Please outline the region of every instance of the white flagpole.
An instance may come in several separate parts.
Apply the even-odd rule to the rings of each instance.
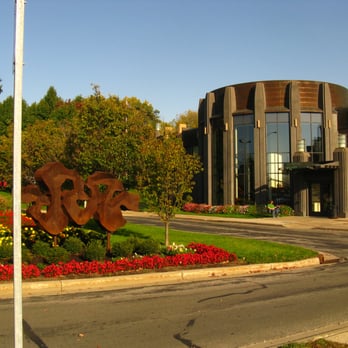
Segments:
[[[21,231],[21,169],[22,117],[22,87],[23,77],[24,23],[24,10],[25,0],[15,0],[15,38],[14,61],[14,125],[13,148],[13,253],[14,275],[13,287],[14,303],[14,336],[15,348],[19,348],[23,347],[23,321],[22,298],[22,262]]]

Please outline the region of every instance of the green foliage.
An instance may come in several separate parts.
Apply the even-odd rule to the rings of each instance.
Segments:
[[[22,261],[23,263],[30,264],[32,262],[33,256],[31,252],[27,247],[23,246],[22,247]]]
[[[136,254],[141,255],[147,255],[151,256],[152,255],[159,254],[161,249],[160,243],[157,241],[151,238],[150,238],[142,240],[140,243],[139,242],[135,250]]]
[[[99,240],[91,240],[88,244],[86,248],[85,254],[85,258],[90,261],[94,260],[99,261],[101,261],[105,259],[106,254],[105,249],[105,245]]]
[[[84,253],[86,246],[84,242],[78,238],[76,237],[70,237],[66,239],[63,244],[64,249],[65,249],[72,254],[77,255],[81,255]]]
[[[67,262],[70,258],[70,253],[65,249],[62,247],[59,246],[55,247],[50,247],[47,251],[45,258],[48,264],[55,264],[59,262]]]
[[[280,207],[280,215],[283,216],[293,216],[294,214],[294,210],[290,206],[282,205]]]
[[[33,244],[32,249],[33,254],[34,254],[41,257],[46,258],[49,252],[50,247],[52,247],[48,243],[38,240],[34,243],[36,244]]]
[[[22,159],[23,175],[26,179],[25,182],[32,182],[34,176],[34,172],[48,162],[60,162],[64,163],[68,162],[65,156],[65,151],[67,139],[68,139],[70,126],[67,122],[62,122],[58,124],[53,120],[48,120],[38,121],[32,125],[28,126],[23,132],[22,136],[23,140],[23,150]]]
[[[161,250],[161,246],[159,242],[151,238],[141,239],[133,236],[124,241],[120,242],[116,242],[112,244],[112,248],[111,252],[113,257],[130,257],[134,255],[143,255],[141,256],[159,254]]]
[[[111,252],[112,257],[131,257],[134,253],[135,243],[133,242],[135,241],[130,238],[129,239],[125,241],[112,243]]]
[[[187,110],[187,111],[178,115],[172,122],[173,126],[178,130],[179,128],[179,124],[184,124],[188,127],[186,128],[197,128],[198,126],[198,115],[197,111],[189,110]]]
[[[12,243],[4,242],[0,244],[0,259],[8,259],[12,260],[13,251],[13,247]]]
[[[8,205],[6,200],[0,196],[0,210],[4,210],[8,209]]]
[[[151,210],[156,212],[165,224],[166,228],[166,245],[169,245],[168,229],[169,221],[174,217],[176,212],[182,207],[184,203],[190,200],[190,194],[194,186],[193,177],[201,171],[201,164],[199,158],[193,155],[187,154],[183,146],[181,138],[171,135],[166,135],[163,137],[150,140],[142,149],[143,165],[138,176],[138,185],[143,198]]]
[[[51,264],[52,263],[65,262],[69,260],[70,256],[69,252],[62,247],[58,246],[56,247],[52,247],[47,243],[39,240],[33,245],[32,249],[32,253],[40,258],[47,263]]]
[[[11,187],[13,171],[13,132],[12,127],[9,126],[7,131],[5,135],[0,135],[0,161],[1,175],[1,179],[2,179],[6,180],[9,186],[9,188]]]
[[[0,135],[6,135],[9,127],[12,123],[13,121],[14,105],[14,101],[12,96],[5,98],[5,100],[1,103],[0,104]]]
[[[140,150],[147,138],[154,137],[154,127],[158,117],[150,104],[146,102],[144,104],[135,98],[127,98],[122,100],[114,95],[107,98],[102,96],[97,88],[95,94],[83,100],[78,114],[73,121],[73,131],[70,138],[69,147],[71,161],[71,165],[76,168],[81,175],[86,176],[98,170],[110,172],[123,182],[126,187],[135,187],[135,175],[141,166],[141,157]]]

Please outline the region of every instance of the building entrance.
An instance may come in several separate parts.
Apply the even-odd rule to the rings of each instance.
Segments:
[[[309,189],[308,211],[310,216],[329,216],[332,214],[335,207],[333,193],[333,171],[317,171],[308,177]]]

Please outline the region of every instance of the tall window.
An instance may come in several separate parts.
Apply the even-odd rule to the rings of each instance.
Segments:
[[[269,193],[269,198],[280,204],[290,204],[290,189],[289,174],[286,174],[284,170],[284,164],[290,162],[289,119],[289,113],[266,113],[266,133],[267,155],[267,178]]]
[[[324,160],[323,150],[323,146],[322,137],[323,137],[322,130],[322,113],[301,113],[301,123],[302,137],[305,141],[305,146],[306,152],[310,153],[311,157],[310,158],[311,162],[318,163]]]
[[[254,138],[254,115],[241,115],[239,116],[234,116],[234,139],[235,183],[235,200],[236,204],[246,204],[254,202]]]

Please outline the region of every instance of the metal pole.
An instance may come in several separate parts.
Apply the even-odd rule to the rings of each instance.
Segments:
[[[15,348],[19,348],[23,347],[23,325],[22,302],[22,282],[21,227],[21,150],[22,136],[21,132],[22,122],[22,92],[23,70],[23,57],[24,17],[24,10],[25,0],[15,0],[15,38],[14,61],[14,124],[13,147],[13,253],[14,275],[13,289],[14,299],[14,336]]]

